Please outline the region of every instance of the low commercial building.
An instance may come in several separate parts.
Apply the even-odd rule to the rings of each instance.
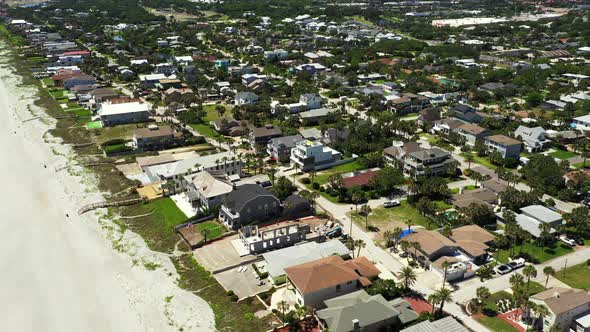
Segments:
[[[103,103],[99,106],[98,113],[101,122],[104,127],[111,126],[134,123],[149,122],[150,108],[148,104],[140,102],[131,102],[129,103],[123,103],[117,104],[107,103]]]
[[[546,224],[550,226],[549,231],[552,234],[556,232],[555,228],[564,222],[560,214],[541,205],[533,205],[521,208],[521,213],[516,215],[516,222],[522,229],[530,234],[535,238],[539,238],[542,232],[541,227],[542,224]],[[504,221],[504,212],[498,212],[496,215],[501,223]]]
[[[507,136],[503,135],[493,135],[485,138],[484,141],[485,146],[487,147],[489,151],[496,151],[500,153],[503,158],[513,158],[518,159],[520,155],[522,144],[522,142]]]
[[[335,166],[344,162],[342,159],[341,153],[316,141],[304,140],[296,143],[295,147],[291,149],[291,158],[290,156],[291,163],[296,165],[300,169],[305,172],[312,170],[320,170]]]

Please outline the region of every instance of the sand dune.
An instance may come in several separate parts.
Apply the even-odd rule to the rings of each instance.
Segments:
[[[55,171],[68,162],[68,149],[56,143],[45,143],[44,139],[53,140],[45,134],[52,122],[48,119],[21,122],[43,113],[38,109],[27,110],[36,91],[32,88],[17,88],[20,79],[10,71],[5,62],[6,52],[0,52],[0,171],[2,175],[0,199],[0,294],[3,300],[0,304],[0,331],[177,331],[181,328],[185,331],[214,331],[214,316],[207,303],[193,294],[179,289],[175,283],[176,273],[168,257],[148,250],[144,242],[135,234],[128,232],[122,235],[114,232],[108,221],[98,222],[98,217],[92,213],[79,217],[76,212],[79,206],[99,199],[100,195],[87,193],[84,184],[93,178],[72,176],[67,170]],[[112,237],[121,237],[127,252],[117,252],[112,245]],[[155,271],[147,271],[141,263],[146,261],[161,264]]]

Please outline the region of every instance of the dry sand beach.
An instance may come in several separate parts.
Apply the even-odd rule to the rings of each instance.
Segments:
[[[47,117],[30,121],[24,121],[44,114],[42,110],[32,105],[37,89],[32,87],[19,87],[20,78],[11,71],[6,59],[6,45],[0,45],[0,170],[3,175],[0,205],[0,293],[3,300],[0,304],[0,331],[214,331],[214,315],[207,303],[195,295],[179,288],[175,282],[177,275],[172,264],[166,255],[150,251],[140,237],[128,231],[119,235],[115,225],[94,213],[78,216],[77,209],[84,204],[98,201],[101,197],[92,187],[93,176],[77,166],[63,167],[74,164],[70,150],[45,133],[54,122]],[[115,250],[113,244],[114,237],[124,250]],[[146,268],[146,262],[158,267],[152,271]]]

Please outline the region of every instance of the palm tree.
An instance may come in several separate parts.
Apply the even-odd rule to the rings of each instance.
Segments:
[[[366,242],[364,240],[360,239],[359,239],[354,242],[356,242],[356,246],[354,246],[358,249],[357,256],[358,258],[360,255],[360,253],[361,249],[366,247]]]
[[[480,305],[484,303],[491,295],[491,294],[488,288],[483,286],[476,288],[476,296],[477,300]]]
[[[202,241],[206,243],[208,239],[208,234],[209,236],[210,229],[205,228],[201,230],[200,233],[203,237],[205,239]]]
[[[442,287],[444,287],[446,282],[448,268],[452,265],[451,264],[450,262],[445,260],[445,261],[442,262],[441,267],[444,268],[444,274]]]
[[[388,231],[384,231],[383,235],[386,242],[385,246],[388,248],[391,247],[392,241],[393,243],[392,237],[393,239],[393,232],[390,230],[386,230]]]
[[[358,213],[358,204],[364,199],[364,195],[361,191],[360,193],[354,192],[351,198],[352,203],[355,205],[355,213],[359,214]]]
[[[471,164],[474,160],[474,158],[472,154],[470,153],[468,153],[465,158],[465,159],[468,163],[468,167],[469,171],[471,167]]]
[[[372,210],[371,210],[370,206],[365,204],[361,208],[361,214],[364,215],[365,219],[365,229],[368,229],[368,220],[369,214],[370,214]]]
[[[547,287],[549,279],[550,276],[554,276],[556,273],[555,269],[554,268],[550,266],[546,266],[543,270],[543,272],[546,276],[546,281],[544,287],[546,290],[547,288]]]
[[[409,290],[412,285],[416,282],[417,277],[415,272],[413,268],[406,266],[407,267],[403,267],[400,271],[400,276],[402,281],[404,285],[405,290]]]
[[[414,250],[414,261],[418,260],[417,259],[417,251],[421,249],[421,246],[419,242],[411,242],[411,246]]]
[[[275,181],[275,175],[277,172],[277,171],[276,167],[272,166],[268,168],[267,167],[267,172],[271,179],[271,183],[273,184],[274,187]]]
[[[444,305],[447,302],[452,301],[452,294],[451,296],[452,291],[449,289],[443,287],[435,292],[440,301],[439,314],[442,314]]]
[[[428,294],[427,301],[431,304],[432,308],[430,314],[432,320],[434,316],[434,311],[436,306],[440,303],[440,300],[437,294],[435,293],[433,293],[429,295]]]
[[[317,173],[315,173],[317,172],[313,169],[308,172],[310,177],[311,183],[313,184]]]
[[[401,241],[400,246],[402,251],[408,253],[406,252],[410,249],[411,245],[408,241]]]
[[[281,311],[282,315],[282,320],[284,324],[285,321],[285,313],[290,307],[289,303],[284,300],[283,300],[277,303],[277,305],[278,309]]]
[[[527,292],[528,294],[530,283],[530,279],[535,277],[537,276],[537,272],[536,268],[532,265],[527,265],[523,270],[523,274],[527,279]]]
[[[550,313],[548,309],[545,305],[541,304],[538,304],[535,309],[535,313],[537,314],[537,320],[541,320],[541,325],[544,325],[543,318],[549,315]]]
[[[512,288],[514,289],[518,288],[522,286],[524,282],[524,278],[521,274],[517,273],[515,273],[509,278],[509,282]]]
[[[414,222],[410,219],[406,219],[405,222],[408,228],[408,232],[412,231],[411,230],[411,226],[415,225],[414,224]]]

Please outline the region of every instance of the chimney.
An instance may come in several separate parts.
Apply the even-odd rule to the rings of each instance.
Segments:
[[[353,327],[352,331],[355,332],[359,332],[360,330],[360,323],[358,319],[353,319],[352,322]]]

